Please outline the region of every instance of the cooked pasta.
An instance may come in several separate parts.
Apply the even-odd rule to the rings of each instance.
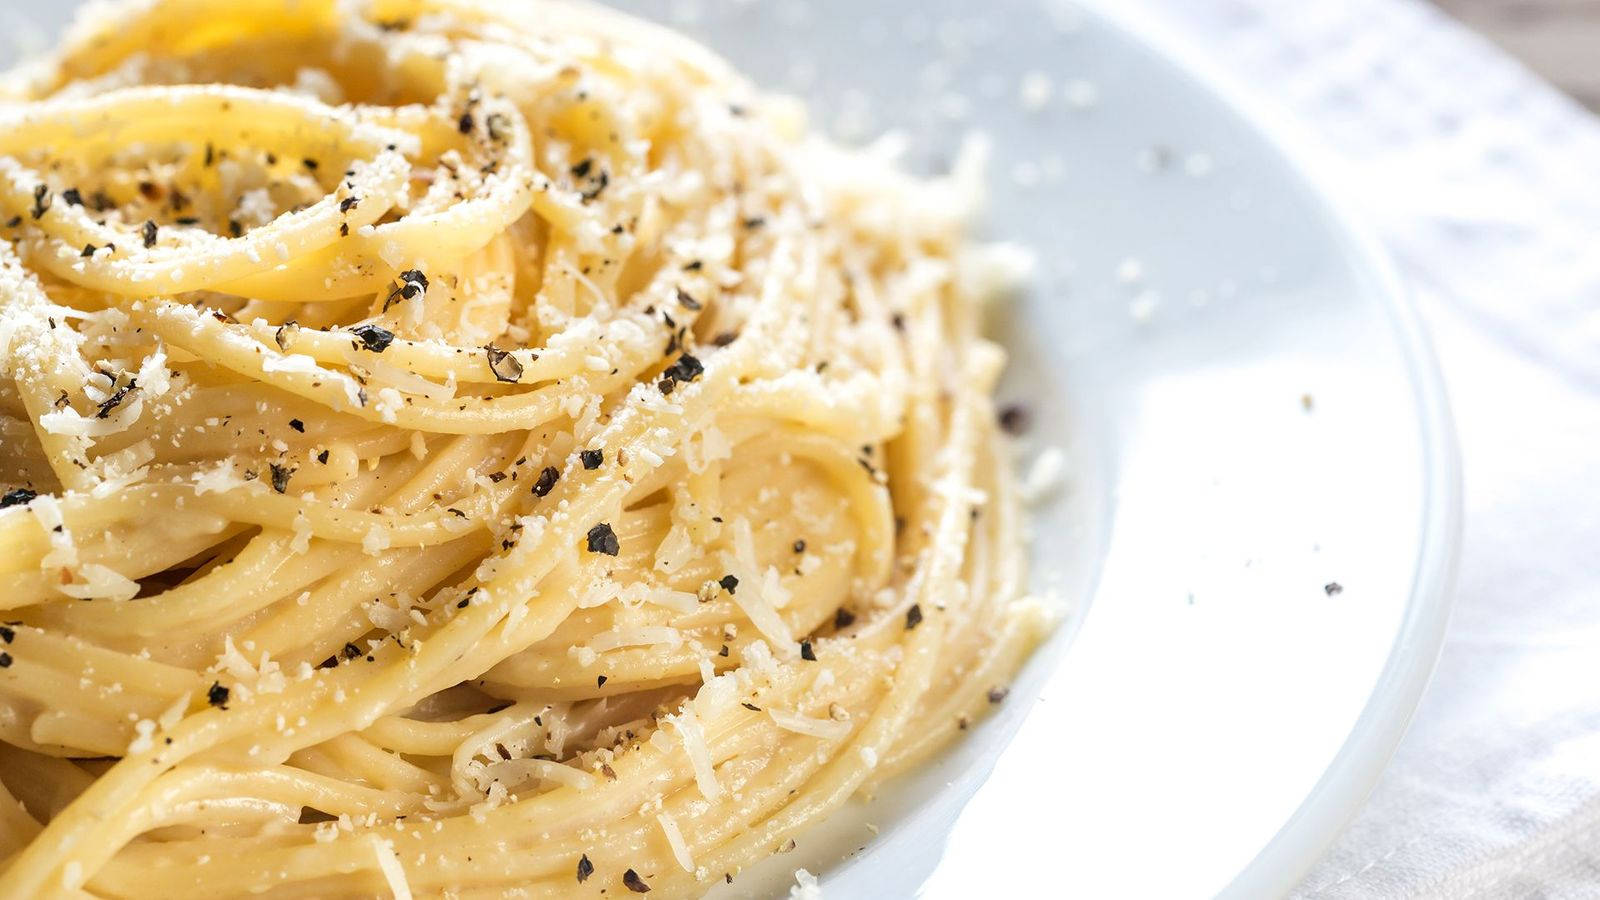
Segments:
[[[1004,356],[978,333],[994,260],[966,237],[972,179],[915,180],[881,154],[841,150],[809,136],[795,105],[757,93],[714,56],[668,31],[590,6],[454,0],[143,0],[91,7],[56,54],[0,80],[0,607],[0,896],[535,896],[655,891],[694,895],[777,850],[857,793],[923,758],[993,704],[1047,623],[1023,600],[1019,516],[990,395]]]

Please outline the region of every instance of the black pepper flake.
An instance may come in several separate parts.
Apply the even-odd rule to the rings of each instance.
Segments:
[[[577,864],[576,873],[576,879],[578,883],[583,883],[594,873],[594,866],[585,853],[583,854]]]
[[[301,419],[295,418],[289,421],[289,426],[298,433],[305,433],[305,424]]]
[[[606,189],[609,183],[609,175],[605,170],[601,170],[590,181],[590,187],[579,194],[584,202],[594,201]]]
[[[9,644],[13,642],[15,637],[15,632],[13,628],[9,626],[0,626],[0,637],[5,643]]]
[[[559,470],[552,466],[544,467],[532,489],[535,496],[542,497],[548,495],[555,485],[560,475]]]
[[[339,232],[341,237],[348,237],[349,233],[349,224],[342,221],[339,227]]]
[[[571,168],[571,172],[575,177],[582,178],[588,177],[592,169],[592,159],[586,158]]]
[[[366,324],[350,329],[350,333],[356,337],[367,350],[377,353],[385,351],[393,342],[395,334],[374,324]]]
[[[579,452],[580,461],[585,470],[594,470],[599,468],[603,463],[604,455],[603,450],[597,449],[586,449]]]
[[[286,493],[289,481],[294,471],[292,467],[272,463],[268,465],[271,473],[271,482],[273,490],[280,494]]]
[[[210,142],[206,143],[203,163],[206,168],[212,166],[215,160],[215,150],[214,145]]]
[[[114,392],[105,400],[99,404],[96,414],[96,418],[105,419],[119,406],[123,403],[129,393],[136,389],[137,381],[131,378],[128,382],[116,388]]]
[[[330,450],[324,449],[318,453],[316,458],[320,464],[327,464],[330,454]]]
[[[634,869],[630,868],[625,871],[623,878],[623,882],[629,891],[636,893],[647,893],[651,891],[650,886],[644,882]]]
[[[717,335],[713,340],[713,345],[720,348],[730,346],[739,336],[737,332],[724,332]]]
[[[702,309],[702,304],[691,295],[680,288],[676,292],[677,301],[683,307],[692,311],[697,311]]]
[[[85,245],[80,255],[83,258],[91,258],[98,249],[94,244],[90,243]]]
[[[692,382],[702,375],[704,371],[703,365],[695,356],[685,353],[663,372],[664,380],[670,380],[676,382]]]
[[[835,629],[843,629],[853,624],[856,620],[856,616],[853,612],[841,606],[836,612],[834,618],[834,625]]]
[[[916,628],[923,620],[923,615],[919,604],[913,604],[907,611],[905,617],[905,627],[908,631]]]
[[[597,687],[601,687],[605,684],[609,677],[605,675],[597,675]]]
[[[507,117],[499,113],[492,113],[485,118],[486,129],[491,140],[498,142],[506,141],[509,132],[510,122]]]
[[[725,658],[730,656],[730,647],[726,644],[722,644],[717,655]]]
[[[804,640],[800,642],[800,651],[802,659],[808,661],[817,661],[812,644],[809,640]]]
[[[728,574],[719,579],[718,584],[730,594],[735,594],[739,582],[738,578],[731,574]]]
[[[1324,586],[1324,591],[1327,596],[1335,596],[1341,594],[1344,589],[1342,585],[1337,582],[1330,582]]]
[[[21,216],[15,216],[8,220],[6,224],[8,228],[16,228],[21,225],[23,220]]]
[[[620,549],[617,537],[609,523],[600,523],[591,528],[587,534],[587,547],[590,552],[599,553],[615,557],[619,554]]]
[[[40,184],[35,189],[33,194],[34,204],[31,213],[34,220],[39,220],[51,205],[48,185]]]
[[[241,222],[236,219],[230,218],[228,222],[228,228],[230,236],[234,238],[238,238],[242,236],[243,232],[243,227]]]
[[[741,702],[741,706],[753,712],[759,712],[761,711],[760,707],[748,702]]]
[[[1027,408],[1013,404],[1002,408],[998,415],[998,422],[1004,432],[1013,436],[1019,436],[1027,431],[1031,423],[1031,415]]]
[[[318,160],[311,158],[304,158],[302,161],[303,166],[310,171],[316,171],[320,165]]]
[[[342,200],[339,207],[341,212],[348,212],[357,208],[360,202],[360,198],[352,196]]]
[[[350,660],[356,659],[362,655],[362,651],[352,643],[346,643],[341,652],[345,659]]]
[[[990,688],[987,694],[988,703],[997,704],[1003,701],[1009,695],[1009,688],[1001,686]]]
[[[795,553],[804,553],[806,549],[806,543],[803,539],[799,539],[793,542],[792,548]]]
[[[402,271],[399,275],[399,284],[391,292],[384,304],[385,311],[397,300],[402,299],[410,300],[415,298],[429,287],[429,280],[422,271],[414,269]]]
[[[207,702],[214,707],[224,707],[230,697],[230,689],[220,684],[220,682],[214,682],[207,692]]]
[[[80,192],[77,188],[70,188],[62,192],[61,197],[62,200],[72,206],[83,206],[83,199]]]
[[[766,224],[765,218],[759,217],[752,217],[744,220],[743,224],[746,229],[758,229],[762,227]]]
[[[158,234],[158,226],[151,220],[147,220],[141,228],[141,235],[144,247],[148,249],[154,247],[156,243]]]
[[[517,383],[523,375],[523,366],[510,352],[486,345],[485,350],[490,368],[498,381],[510,383]]]
[[[898,331],[904,332],[905,327],[905,320],[903,314],[896,312],[891,317],[891,325]]]
[[[470,597],[460,599],[456,605],[458,609],[462,609],[467,608],[470,604]]]
[[[458,129],[461,134],[470,134],[473,130],[475,126],[474,118],[470,112],[466,112],[461,115],[458,121]]]

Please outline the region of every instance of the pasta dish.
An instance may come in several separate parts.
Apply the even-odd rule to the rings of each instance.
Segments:
[[[798,104],[759,93],[716,57],[670,31],[589,5],[479,0],[134,0],[88,7],[57,52],[0,80],[0,730],[0,897],[695,896],[805,838],[803,828],[932,752],[990,710],[1049,623],[1022,595],[1022,527],[991,393],[1005,357],[978,332],[1002,266],[966,234],[974,196],[969,166],[934,181],[903,175],[889,153],[842,149],[809,135]]]

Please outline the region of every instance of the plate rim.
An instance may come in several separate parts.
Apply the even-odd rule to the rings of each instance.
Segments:
[[[1401,351],[1416,409],[1423,479],[1419,546],[1414,565],[1409,599],[1384,665],[1356,720],[1324,772],[1275,834],[1217,895],[1228,899],[1287,895],[1317,863],[1362,808],[1406,732],[1435,669],[1445,637],[1453,605],[1463,523],[1461,455],[1444,378],[1413,293],[1393,257],[1371,226],[1344,199],[1354,193],[1338,189],[1353,179],[1346,165],[1324,150],[1295,116],[1223,69],[1158,15],[1136,4],[1106,0],[1078,0],[1083,9],[1172,65],[1247,125],[1306,188],[1309,200],[1324,214],[1360,269],[1374,277],[1385,317]]]

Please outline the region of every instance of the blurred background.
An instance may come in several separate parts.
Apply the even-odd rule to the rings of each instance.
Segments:
[[[1430,0],[1446,12],[1481,33],[1592,110],[1600,110],[1600,0]],[[18,52],[39,51],[50,46],[59,27],[69,19],[78,2],[63,2],[50,5],[55,21],[44,21],[34,9],[24,14],[13,0],[0,0],[0,59],[15,58]]]
[[[1466,24],[1476,29],[1591,109],[1600,109],[1600,0],[1434,0],[1438,5]]]

